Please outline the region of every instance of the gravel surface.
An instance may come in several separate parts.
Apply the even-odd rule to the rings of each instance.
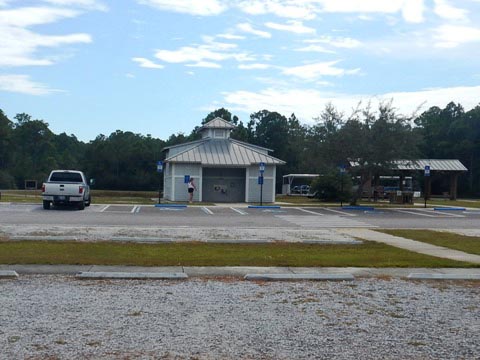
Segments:
[[[337,232],[335,229],[292,229],[265,227],[261,228],[219,227],[200,228],[196,227],[165,227],[151,226],[147,227],[135,226],[98,226],[92,227],[36,225],[0,225],[0,236],[25,236],[35,238],[51,236],[60,238],[65,237],[82,241],[114,241],[119,238],[122,242],[125,238],[151,238],[172,239],[176,241],[232,240],[236,239],[247,240],[279,241],[296,242],[307,240],[342,243],[355,241],[354,237]]]
[[[130,359],[397,359],[480,359],[480,284],[476,282],[411,282],[389,279],[363,279],[352,282],[253,283],[234,279],[194,279],[182,282],[160,281],[81,281],[65,276],[35,276],[0,281],[0,359],[75,359],[79,358]]]

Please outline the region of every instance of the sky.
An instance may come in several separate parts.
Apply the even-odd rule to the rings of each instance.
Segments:
[[[247,123],[251,113],[262,110],[276,111],[288,117],[293,113],[305,124],[312,125],[329,102],[347,116],[359,105],[376,107],[379,102],[391,101],[398,112],[407,115],[423,112],[432,106],[444,107],[451,101],[461,103],[467,111],[480,103],[480,0],[149,0],[0,0],[0,107],[11,120],[19,112],[47,122],[54,133],[72,134],[86,142],[119,129],[166,140],[172,134],[191,132],[209,112],[224,107]]]

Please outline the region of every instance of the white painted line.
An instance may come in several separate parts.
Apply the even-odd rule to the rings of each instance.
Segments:
[[[440,213],[439,211],[439,215],[441,212],[441,215],[445,215],[453,217],[458,217],[463,218],[466,216],[464,215],[455,214],[445,211],[441,211]]]
[[[132,210],[129,212],[133,213],[136,213],[137,209],[138,206],[134,206]]]
[[[231,207],[230,208],[230,209],[240,214],[241,215],[247,215],[249,214],[241,210]]]
[[[349,213],[337,210],[336,210],[329,208],[326,207],[321,209],[325,210],[341,214],[347,216],[355,217],[357,215]]]
[[[444,215],[454,217],[466,217],[463,215],[454,214],[443,211],[440,212],[436,212],[436,216],[434,217],[442,217],[442,215]],[[418,209],[417,211],[426,213],[427,212],[433,212],[433,210],[428,210]]]
[[[213,212],[209,209],[206,207],[202,207],[202,209],[205,213],[209,215],[213,215]]]
[[[108,208],[111,206],[109,205],[107,205],[103,207],[99,212],[103,212]]]
[[[416,215],[430,217],[438,217],[438,216],[430,214],[422,213],[418,211],[417,212],[405,210],[394,209],[394,211]]]
[[[138,205],[135,213],[139,213],[141,209],[142,206],[140,204],[139,207]]]
[[[323,216],[323,214],[316,212],[300,208],[298,207],[293,208],[296,209],[300,211],[306,212],[307,213],[316,215],[321,216]]]

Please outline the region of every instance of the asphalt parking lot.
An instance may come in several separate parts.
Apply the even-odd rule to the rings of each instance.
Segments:
[[[432,208],[395,208],[368,210],[349,210],[341,208],[316,207],[249,208],[245,206],[214,206],[156,207],[152,205],[93,205],[83,211],[61,207],[46,211],[40,205],[28,204],[0,204],[0,224],[10,225],[35,224],[106,226],[156,226],[257,227],[304,228],[347,228],[351,227],[382,228],[428,228],[451,229],[480,229],[480,210],[436,210]]]

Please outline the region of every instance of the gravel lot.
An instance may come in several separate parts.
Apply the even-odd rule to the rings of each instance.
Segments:
[[[67,359],[84,358],[127,359],[329,359],[480,359],[480,284],[476,282],[412,282],[384,279],[362,279],[354,282],[254,283],[231,279],[194,279],[183,282],[143,281],[81,281],[65,276],[35,276],[0,281],[0,359]]]

